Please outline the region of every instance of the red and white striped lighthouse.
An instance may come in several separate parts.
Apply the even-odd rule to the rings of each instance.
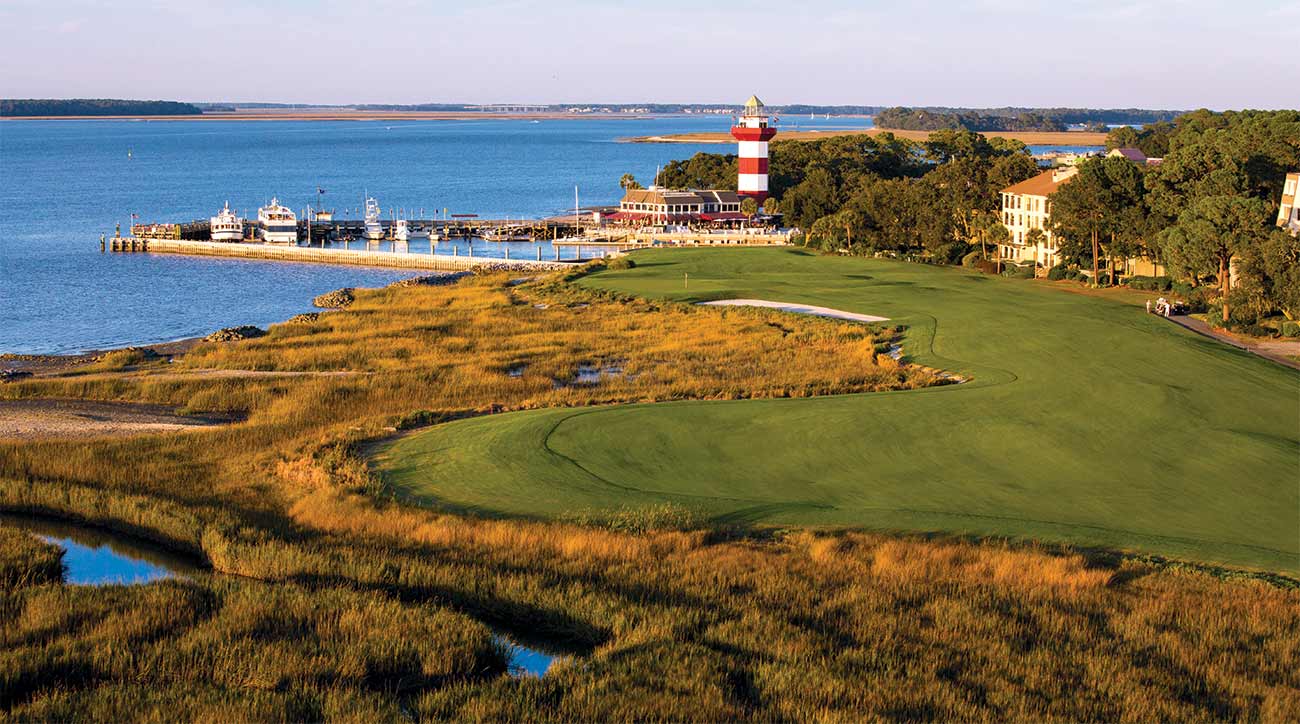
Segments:
[[[754,95],[745,104],[744,112],[730,132],[738,142],[739,172],[738,179],[738,193],[742,196],[753,197],[761,204],[768,195],[768,143],[776,134],[776,129],[769,126],[769,118],[761,101]]]

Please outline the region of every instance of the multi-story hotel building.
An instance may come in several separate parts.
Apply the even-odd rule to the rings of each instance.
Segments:
[[[1002,190],[1002,223],[1009,231],[1008,243],[999,244],[999,254],[1002,259],[1019,263],[1033,263],[1045,267],[1056,266],[1058,249],[1050,227],[1050,213],[1051,203],[1048,197],[1079,171],[1075,166],[1046,171],[1036,176]],[[1030,232],[1035,229],[1042,230],[1043,238],[1036,244],[1030,240]]]
[[[1300,193],[1300,172],[1292,172],[1287,174],[1283,190],[1277,221],[1277,225],[1288,230],[1293,234],[1300,234],[1300,206],[1297,202],[1297,197]]]
[[[1002,222],[1009,232],[1007,243],[999,244],[998,254],[1004,261],[1022,264],[1034,264],[1044,270],[1057,265],[1060,261],[1058,244],[1051,229],[1051,202],[1049,197],[1078,173],[1076,166],[1053,169],[1002,190]],[[1156,261],[1139,257],[1124,259],[1119,272],[1129,275],[1163,275],[1164,267]],[[1035,229],[1042,230],[1042,236],[1035,244],[1030,238],[1030,232]],[[1143,164],[1154,160],[1143,157]],[[1133,159],[1126,154],[1118,154]]]

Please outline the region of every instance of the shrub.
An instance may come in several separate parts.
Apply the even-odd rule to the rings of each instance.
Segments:
[[[1236,331],[1249,336],[1258,337],[1273,337],[1278,333],[1273,328],[1256,323],[1252,323],[1237,326]]]
[[[969,245],[963,242],[952,242],[938,247],[932,250],[929,259],[921,259],[933,263],[946,265],[957,264],[961,264],[964,266],[965,259],[969,254]]]
[[[606,267],[610,270],[625,270],[635,268],[636,264],[629,256],[620,256],[608,260]]]
[[[998,266],[996,262],[988,259],[980,259],[975,263],[975,268],[982,273],[987,274],[998,274]]]
[[[121,370],[133,366],[145,364],[160,358],[159,354],[151,348],[128,347],[123,349],[111,351],[94,358],[92,366],[85,368],[106,371]]]
[[[980,250],[976,249],[968,253],[961,257],[961,266],[968,268],[976,268],[979,261],[983,260],[983,256]]]
[[[1048,270],[1047,278],[1052,281],[1059,281],[1067,278],[1067,276],[1070,270],[1063,265],[1057,265]]]
[[[1002,274],[1003,277],[1022,279],[1032,279],[1035,275],[1035,267],[1032,265],[1019,266],[1013,265],[1009,265],[1004,267]]]
[[[1127,285],[1133,289],[1149,291],[1169,291],[1172,287],[1173,281],[1167,276],[1133,276],[1128,278]]]
[[[1286,337],[1300,337],[1300,322],[1292,321],[1285,321],[1281,323],[1280,328],[1281,336]]]

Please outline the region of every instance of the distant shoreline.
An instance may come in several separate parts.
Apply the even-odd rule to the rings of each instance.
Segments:
[[[2,116],[0,121],[45,120],[111,120],[152,121],[296,121],[391,121],[414,120],[571,120],[590,119],[613,120],[642,120],[665,114],[649,114],[537,112],[427,111],[285,111],[275,110],[257,111],[245,111],[204,113],[199,115],[162,115]]]
[[[1050,132],[1032,131],[984,131],[980,134],[988,138],[1003,138],[1020,141],[1028,145],[1105,146],[1107,133],[1080,131]],[[836,137],[866,134],[874,136],[883,133],[891,133],[900,138],[917,141],[927,141],[932,131],[923,131],[872,128],[866,129],[826,130],[799,130],[779,131],[775,140],[813,141]],[[735,143],[729,133],[717,132],[698,132],[621,138],[620,142],[639,143]]]

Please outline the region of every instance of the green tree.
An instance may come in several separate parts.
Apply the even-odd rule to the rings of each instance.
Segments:
[[[1008,243],[1010,239],[1010,231],[999,221],[994,217],[994,221],[985,228],[985,235],[989,243],[993,245],[996,250],[999,245]],[[999,251],[996,255],[996,271],[1001,274],[1002,268],[1002,255]]]
[[[758,202],[752,197],[747,196],[740,202],[740,212],[751,219],[758,213],[759,207]]]
[[[1271,230],[1269,205],[1263,200],[1235,195],[1222,195],[1202,198],[1181,213],[1176,223],[1163,231],[1161,237],[1165,250],[1165,258],[1171,266],[1188,273],[1216,275],[1222,307],[1222,322],[1230,321],[1229,293],[1232,262],[1235,256],[1249,257],[1252,253],[1252,247],[1263,242]]]
[[[1276,308],[1289,320],[1300,320],[1300,238],[1280,229],[1273,229],[1260,243],[1247,246],[1240,255],[1238,266],[1243,285],[1251,293],[1259,298],[1260,306],[1269,311]]]
[[[803,229],[810,229],[814,222],[837,211],[840,205],[834,177],[825,168],[814,168],[802,182],[787,191],[781,200],[787,221]]]
[[[632,173],[624,173],[620,180],[620,186],[624,191],[631,190],[642,189],[643,187],[635,178]]]
[[[1106,138],[1105,147],[1107,151],[1113,150],[1119,148],[1137,147],[1140,139],[1138,131],[1130,126],[1120,126],[1109,131]]]
[[[1036,249],[1047,241],[1047,235],[1042,229],[1036,228],[1032,228],[1025,235],[1024,243],[1028,246],[1034,247]]]
[[[762,208],[765,215],[774,216],[780,213],[780,202],[774,197],[770,196],[765,199]]]

